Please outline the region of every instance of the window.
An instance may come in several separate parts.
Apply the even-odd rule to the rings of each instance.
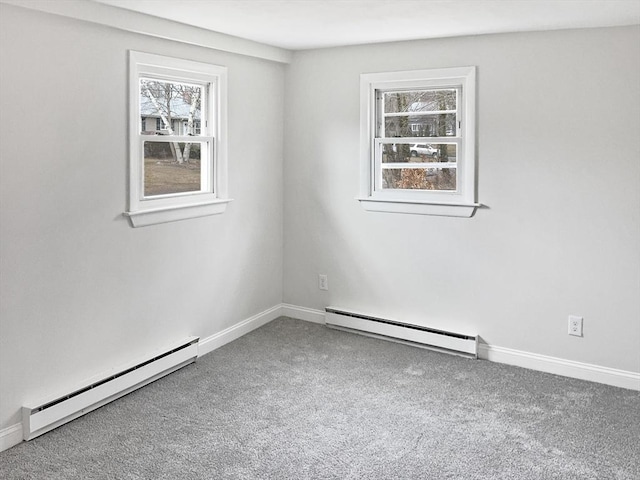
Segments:
[[[375,211],[471,217],[479,205],[475,200],[475,67],[463,67],[431,70],[366,74],[361,75],[361,194],[359,199],[365,209]]]
[[[135,227],[222,213],[228,202],[226,187],[226,67],[131,51],[130,58],[130,175],[128,216]]]
[[[200,135],[200,125],[201,125],[199,120],[196,120],[190,125],[188,121],[183,121],[182,126],[182,131],[186,133],[184,134],[191,135]]]

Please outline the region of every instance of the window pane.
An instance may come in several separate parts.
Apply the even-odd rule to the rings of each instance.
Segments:
[[[195,85],[163,81],[146,78],[140,78],[140,87],[141,132],[145,134],[186,135],[200,135],[201,111],[203,88],[199,85]]]
[[[384,92],[384,113],[413,112],[430,112],[437,111],[456,110],[457,100],[457,91],[454,89],[439,89],[435,90],[418,90],[398,92]]]
[[[382,164],[393,163],[420,163],[443,162],[455,163],[457,160],[457,144],[432,143],[432,144],[421,143],[419,144],[382,144]]]
[[[161,142],[146,141],[144,145],[144,197],[189,192],[197,192],[201,190],[201,166],[204,147],[201,143]]]
[[[383,169],[382,174],[382,189],[434,190],[443,191],[456,191],[457,169],[453,168],[443,168],[411,168]]]
[[[448,114],[420,115],[409,115],[389,116],[385,117],[385,129],[384,136],[388,138],[391,137],[433,137],[456,136],[456,114],[450,113]]]

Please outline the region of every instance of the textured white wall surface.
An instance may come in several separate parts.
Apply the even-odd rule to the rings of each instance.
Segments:
[[[317,309],[331,305],[449,330],[475,333],[492,345],[635,372],[640,371],[640,33],[637,27],[481,36],[297,52],[287,75],[285,122],[284,204],[285,302]],[[461,66],[478,66],[478,200],[485,206],[469,219],[367,212],[357,202],[359,179],[359,77],[360,73]],[[567,317],[571,314],[584,316],[584,338],[567,336]],[[328,275],[330,290],[323,293],[317,286],[319,272]]]
[[[282,302],[282,147],[284,66],[276,63],[184,45],[1,4],[0,26],[1,212],[0,429],[19,422],[21,404],[76,387],[86,379],[135,360],[158,348],[192,335],[207,337]],[[121,214],[126,209],[128,152],[127,139],[128,49],[223,65],[229,67],[229,194],[234,200],[222,215],[133,229]]]

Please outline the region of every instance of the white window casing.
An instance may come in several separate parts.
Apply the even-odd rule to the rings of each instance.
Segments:
[[[138,227],[223,213],[229,201],[227,187],[227,67],[133,51],[129,51],[129,189],[128,208],[124,215],[129,218],[133,227]],[[162,132],[170,134],[152,135],[141,126],[141,79],[177,84],[195,85],[201,93],[199,128],[194,135],[183,135],[181,131]],[[200,153],[200,188],[185,192],[171,192],[145,195],[144,148],[145,141],[160,147],[163,143],[175,145],[182,144],[198,145]],[[183,122],[174,120],[173,125],[181,126]]]
[[[476,124],[476,103],[475,66],[450,68],[380,73],[361,74],[361,105],[360,120],[361,150],[360,154],[361,178],[359,201],[366,210],[385,212],[466,217],[472,216],[479,205],[476,201]],[[455,90],[456,108],[447,110],[414,111],[410,108],[397,113],[385,111],[385,95],[440,92],[447,90],[452,96]],[[428,173],[448,171],[453,174],[455,187],[439,189],[387,185],[382,171],[401,174],[418,170]],[[449,116],[455,120],[445,134],[439,132],[440,137],[429,131],[423,136],[427,127],[419,125],[419,117]],[[391,120],[391,126],[395,117],[407,118],[408,128],[403,135],[399,130],[387,132],[386,122]],[[383,161],[384,152],[395,152],[401,150],[405,152],[411,150],[412,159],[408,160],[402,155],[397,155],[402,160]],[[440,145],[441,151],[455,152],[455,156],[436,160],[429,157],[435,149],[430,144]],[[415,151],[420,149],[414,147],[427,147],[421,159]]]

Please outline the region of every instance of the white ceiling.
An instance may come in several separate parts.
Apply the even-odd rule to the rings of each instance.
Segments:
[[[495,33],[640,24],[640,0],[92,0],[97,2],[164,18],[214,31],[245,38],[270,45],[293,50],[403,40]]]

